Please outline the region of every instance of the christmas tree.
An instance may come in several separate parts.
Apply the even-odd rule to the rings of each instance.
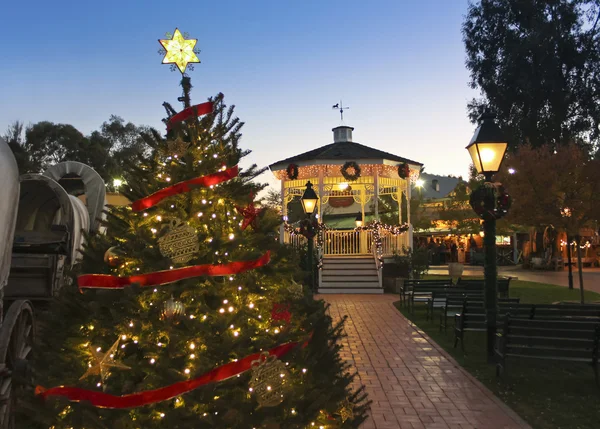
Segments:
[[[234,115],[234,106],[226,107],[222,93],[197,106],[190,105],[191,80],[185,73],[189,62],[196,62],[195,43],[176,31],[172,38],[161,41],[167,52],[163,62],[173,62],[182,73],[183,111],[177,112],[166,102],[166,136],[154,130],[143,136],[151,150],[130,160],[122,192],[133,204],[108,210],[105,233],[88,237],[82,261],[72,274],[73,284],[64,287],[41,317],[33,362],[35,389],[20,391],[16,411],[17,428],[82,428],[141,429],[156,428],[356,428],[364,421],[368,404],[363,389],[353,390],[353,371],[340,359],[338,339],[342,336],[342,323],[332,324],[325,305],[303,290],[295,251],[278,243],[276,232],[282,220],[276,212],[255,206],[254,197],[264,186],[251,180],[263,171],[254,165],[240,170],[239,161],[250,152],[239,147],[242,124]]]

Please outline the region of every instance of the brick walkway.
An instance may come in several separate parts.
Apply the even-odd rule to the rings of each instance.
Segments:
[[[371,418],[363,425],[363,429],[439,429],[443,428],[462,429],[481,429],[530,428],[517,415],[500,401],[488,390],[459,366],[456,362],[422,332],[415,329],[410,323],[392,304],[398,298],[393,295],[320,295],[331,305],[330,314],[335,319],[348,315],[345,329],[348,337],[344,339],[342,353],[343,357],[352,362],[358,371],[357,384],[365,385],[370,398],[373,402],[371,408]]]

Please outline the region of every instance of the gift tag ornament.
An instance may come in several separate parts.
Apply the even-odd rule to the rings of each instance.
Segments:
[[[283,400],[283,394],[289,375],[284,363],[275,356],[271,355],[267,352],[263,352],[257,360],[252,361],[251,365],[252,371],[252,377],[250,381],[250,386],[259,404],[259,408],[264,407],[271,407],[279,405]]]
[[[185,307],[181,301],[174,300],[172,295],[164,304],[161,313],[161,320],[176,320],[183,317],[185,314]]]
[[[192,259],[199,250],[199,241],[194,228],[184,223],[178,219],[173,219],[170,224],[170,228],[169,232],[158,240],[160,252],[165,257],[170,258],[173,263],[185,263]]]

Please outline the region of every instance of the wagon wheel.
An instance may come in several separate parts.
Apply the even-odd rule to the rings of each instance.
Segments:
[[[14,416],[14,410],[16,403],[15,389],[19,388],[29,377],[29,367],[28,360],[31,356],[35,330],[33,309],[30,303],[19,299],[10,306],[0,329],[0,429],[11,429],[15,427]]]

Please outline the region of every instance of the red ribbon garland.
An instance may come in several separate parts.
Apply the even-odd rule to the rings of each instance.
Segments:
[[[75,402],[89,401],[94,407],[120,409],[138,407],[168,400],[209,383],[221,381],[231,378],[249,370],[253,361],[260,359],[262,353],[255,353],[236,362],[232,362],[216,368],[194,379],[177,383],[158,389],[120,396],[111,395],[98,391],[93,391],[75,387],[66,387],[62,386],[46,389],[41,386],[36,386],[36,394],[41,396],[45,399],[50,396],[61,396]],[[281,358],[301,343],[293,342],[278,346],[268,351],[269,354]],[[301,344],[303,348],[308,344],[308,340]]]
[[[268,251],[257,260],[249,261],[241,261],[217,265],[198,265],[181,268],[125,277],[102,274],[88,274],[77,277],[79,289],[90,288],[113,289],[121,289],[129,285],[138,284],[141,286],[153,286],[166,284],[189,278],[201,276],[222,276],[236,274],[264,266],[270,262],[270,251]]]
[[[200,104],[187,108],[176,114],[169,119],[167,123],[167,130],[171,129],[171,124],[181,122],[190,118],[194,116],[199,116],[213,112],[213,102],[206,102],[201,104]]]
[[[181,182],[169,187],[160,190],[148,196],[131,203],[131,207],[133,211],[140,211],[151,207],[157,204],[164,199],[171,196],[185,192],[189,192],[194,187],[207,187],[227,181],[235,177],[239,174],[239,169],[237,165],[228,169],[212,174],[195,178],[187,181]]]

